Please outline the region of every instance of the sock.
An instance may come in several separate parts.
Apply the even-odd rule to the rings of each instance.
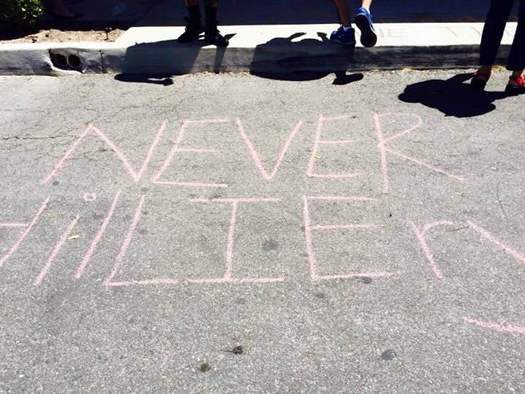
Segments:
[[[197,6],[191,6],[187,7],[190,23],[194,25],[200,25],[201,23],[201,15],[200,6],[196,5]]]
[[[205,7],[206,21],[206,26],[209,27],[216,28],[218,23],[217,20],[217,8],[215,7],[207,6]]]
[[[365,9],[367,12],[370,12],[370,9],[368,7],[362,6],[361,8]]]
[[[352,27],[350,26],[342,26],[344,31],[346,32],[352,29]]]

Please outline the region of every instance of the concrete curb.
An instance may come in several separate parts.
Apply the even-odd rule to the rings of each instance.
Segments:
[[[415,68],[453,68],[472,67],[477,65],[482,23],[447,23],[443,24],[385,24],[377,26],[380,46],[370,49],[359,47],[352,50],[326,41],[326,36],[334,25],[227,26],[222,29],[223,33],[233,35],[230,47],[223,49],[207,46],[177,44],[176,39],[182,32],[182,28],[148,27],[131,29],[113,43],[72,43],[0,44],[0,75],[64,75],[80,73],[181,74],[208,71],[216,72],[247,71],[258,73],[321,72],[327,73],[348,70],[395,69],[408,67]],[[498,62],[504,64],[516,27],[516,23],[510,23],[506,31]]]

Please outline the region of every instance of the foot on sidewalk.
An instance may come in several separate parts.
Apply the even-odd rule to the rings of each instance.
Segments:
[[[357,11],[355,19],[355,23],[361,32],[361,44],[366,47],[372,47],[376,45],[377,41],[377,36],[374,29],[373,25],[373,21],[371,13],[364,7],[360,7]]]
[[[330,41],[343,45],[348,46],[355,46],[356,43],[355,38],[355,30],[351,27],[346,28],[341,25],[338,29],[332,32],[330,37]]]
[[[211,27],[206,29],[205,36],[205,42],[208,44],[223,48],[227,47],[229,44],[229,40],[221,34],[217,28],[218,27]]]
[[[490,71],[478,70],[473,76],[471,80],[471,85],[474,89],[482,91],[486,89],[485,88],[491,76],[491,72]]]
[[[198,40],[200,36],[204,31],[203,27],[200,23],[192,22],[188,17],[185,22],[187,22],[185,31],[182,35],[178,37],[177,41],[180,43],[188,43],[193,42]]]

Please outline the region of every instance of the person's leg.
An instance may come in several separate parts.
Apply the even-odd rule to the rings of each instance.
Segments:
[[[201,13],[200,9],[199,0],[185,0],[185,4],[188,11],[188,16],[190,21],[200,26],[201,24]]]
[[[348,8],[347,0],[334,0],[336,6],[339,19],[342,26],[347,27],[351,27],[351,23],[349,7]]]
[[[361,8],[362,7],[363,7],[369,10],[370,10],[372,2],[372,0],[362,0]]]
[[[206,20],[205,35],[205,39],[207,43],[215,45],[219,47],[227,47],[229,43],[225,37],[221,35],[218,29],[217,13],[218,9],[218,0],[206,0]]]
[[[372,15],[370,11],[372,0],[362,0],[361,7],[357,9],[355,20],[356,25],[360,29],[361,33],[361,42],[363,46],[368,47],[372,47],[376,45],[377,41],[377,36],[374,29],[373,24],[373,20]]]
[[[330,40],[337,43],[349,46],[355,46],[355,32],[351,25],[350,13],[348,7],[347,0],[333,0],[336,6],[339,19],[341,26],[330,35]]]
[[[187,43],[192,42],[198,40],[199,37],[203,30],[201,19],[201,13],[199,4],[199,0],[185,0],[185,4],[187,9],[188,16],[186,19],[186,30],[177,40],[182,43]]]
[[[512,93],[525,93],[525,79],[523,75],[525,67],[525,0],[520,0],[520,4],[517,29],[514,38],[508,64],[508,69],[513,71],[506,90]]]
[[[482,35],[480,47],[480,65],[471,82],[473,87],[483,90],[491,76],[492,68],[496,59],[497,55],[504,32],[506,24],[513,6],[514,0],[491,0],[491,4],[487,15]]]
[[[496,58],[504,32],[506,24],[511,12],[514,0],[492,0],[490,8],[486,18],[481,41],[480,52],[480,71],[487,71],[491,70]]]

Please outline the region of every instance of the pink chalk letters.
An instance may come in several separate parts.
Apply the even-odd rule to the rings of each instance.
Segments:
[[[235,278],[233,272],[233,268],[235,237],[235,232],[240,204],[269,203],[279,202],[279,199],[271,198],[229,198],[209,200],[203,199],[196,199],[191,201],[197,203],[210,203],[231,204],[231,213],[230,224],[227,236],[225,252],[225,267],[223,277],[217,278],[189,279],[184,280],[189,283],[202,284],[217,284],[221,283],[225,284],[262,283],[272,283],[285,281],[285,277],[267,278]],[[168,278],[156,278],[144,280],[118,281],[114,281],[115,276],[119,273],[125,256],[141,218],[142,211],[145,203],[145,196],[141,196],[140,201],[136,209],[132,221],[110,274],[104,283],[108,287],[117,287],[137,285],[171,285],[178,284],[181,280]]]
[[[429,245],[427,236],[430,231],[441,226],[457,226],[457,224],[446,221],[439,221],[424,225],[421,229],[415,223],[409,222],[421,249],[428,264],[435,277],[439,280],[446,279],[438,265],[436,261]],[[482,241],[486,241],[488,245],[493,245],[496,249],[504,252],[521,264],[525,264],[525,256],[519,252],[505,244],[488,231],[471,221],[467,221],[466,226],[462,228],[471,230],[478,234]],[[502,333],[518,335],[525,335],[525,326],[521,326],[510,324],[486,321],[465,317],[464,322],[486,329]]]
[[[406,155],[398,151],[388,147],[388,143],[396,140],[414,131],[422,126],[423,122],[420,116],[415,114],[386,113],[384,114],[374,114],[374,121],[378,142],[378,149],[380,153],[381,165],[381,170],[383,177],[383,192],[388,193],[390,189],[390,181],[388,165],[388,154],[390,154],[411,162],[435,172],[445,175],[450,178],[463,182],[464,178],[459,176],[453,175],[442,169],[435,167],[420,160]],[[414,119],[414,124],[409,128],[388,137],[385,136],[383,124],[383,118],[391,118],[395,117],[410,117]]]
[[[311,277],[313,281],[341,279],[346,279],[358,277],[386,277],[392,274],[385,272],[372,272],[348,273],[333,275],[321,275],[319,271],[317,259],[314,252],[313,231],[325,231],[351,229],[371,230],[380,227],[379,225],[370,223],[362,224],[338,225],[312,225],[309,205],[310,201],[327,202],[327,201],[336,202],[369,201],[376,201],[372,199],[364,197],[309,197],[303,196],[303,211],[306,247]]]
[[[498,332],[507,334],[520,335],[525,335],[525,326],[517,326],[512,324],[498,323],[490,321],[484,321],[465,317],[464,320],[465,322],[485,329],[492,330]]]
[[[285,127],[286,138],[270,165],[261,156],[261,147],[257,147],[248,126],[240,119],[217,118],[198,120],[183,120],[174,138],[169,141],[169,152],[156,168],[150,169],[168,126],[167,120],[161,123],[148,139],[147,147],[139,168],[107,134],[93,124],[89,124],[74,141],[40,182],[45,186],[67,171],[66,166],[89,137],[96,137],[108,147],[121,164],[132,188],[147,182],[151,186],[199,189],[204,190],[218,188],[230,190],[225,182],[210,179],[190,180],[176,172],[176,160],[188,154],[218,156],[219,152],[214,147],[188,146],[188,136],[192,129],[206,127],[231,127],[233,138],[237,139],[236,150],[220,152],[221,155],[249,158],[251,168],[256,168],[265,184],[277,181],[280,168],[287,165],[285,159],[299,133],[304,136],[305,121],[300,120]],[[238,225],[248,205],[252,207],[258,204],[284,204],[281,198],[255,196],[249,197],[191,198],[190,202],[196,204],[219,204],[225,215],[229,215],[229,226],[224,238],[224,273],[218,277],[190,278],[175,278],[163,277],[140,279],[125,279],[124,269],[127,255],[132,242],[137,242],[137,230],[140,225],[147,195],[141,194],[110,271],[104,282],[106,288],[157,285],[176,285],[183,282],[199,285],[224,284],[228,285],[281,283],[287,281],[287,276],[263,277],[238,277],[235,272]],[[375,170],[381,181],[381,188],[376,194],[385,196],[393,189],[395,174],[390,162],[393,157],[408,162],[427,172],[440,174],[455,182],[464,182],[464,177],[405,153],[408,149],[400,145],[424,125],[420,115],[408,113],[375,113],[369,136],[374,142],[373,148],[379,160],[379,168]],[[305,196],[294,196],[302,201],[306,258],[305,265],[313,282],[371,277],[386,278],[397,274],[384,271],[354,272],[350,269],[328,274],[327,263],[318,260],[320,246],[319,237],[315,243],[315,234],[345,230],[373,232],[383,228],[383,224],[370,222],[350,224],[313,223],[312,214],[323,204],[378,204],[380,200],[363,196],[335,196],[329,195]],[[447,267],[432,250],[432,234],[452,226],[458,226],[474,233],[487,245],[513,258],[518,264],[525,265],[525,254],[509,246],[482,226],[471,221],[459,224],[444,219],[425,223],[407,222],[407,229],[421,255],[421,261],[429,276],[444,284],[447,279]],[[350,172],[320,172],[317,168],[322,155],[329,155],[332,148],[358,143],[351,139],[328,139],[326,129],[329,122],[347,121],[351,115],[329,116],[320,115],[316,125],[310,153],[305,159],[307,182],[316,182],[322,180],[347,182],[350,178],[367,179],[371,174],[355,169]],[[107,233],[112,231],[110,226],[125,190],[124,186],[111,197],[111,203],[94,235],[87,243],[86,249],[76,263],[73,276],[77,280],[85,276],[96,252]],[[17,239],[0,257],[0,269],[16,253],[40,220],[49,203],[48,197],[40,206],[32,218],[13,221],[0,222],[0,231],[19,232]],[[32,283],[40,287],[48,278],[61,251],[82,217],[77,214],[70,222],[64,224],[39,273]],[[470,313],[462,322],[471,326],[504,334],[525,335],[525,326],[475,319]],[[79,194],[85,203],[97,204],[100,196],[92,192]],[[388,124],[406,124],[401,130],[390,130]]]
[[[281,165],[285,155],[289,148],[289,147],[297,133],[299,132],[303,125],[303,121],[299,121],[295,127],[290,133],[285,143],[280,152],[276,162],[271,172],[269,174],[264,167],[264,165],[255,147],[245,132],[244,127],[240,119],[237,119],[236,122],[238,128],[241,136],[247,146],[251,156],[256,166],[265,180],[269,181],[274,178],[278,170]]]
[[[181,148],[180,146],[186,134],[188,127],[193,124],[198,124],[205,125],[210,124],[225,123],[229,121],[225,119],[214,119],[210,120],[195,121],[187,120],[183,120],[179,133],[175,140],[173,140],[173,146],[167,158],[157,173],[153,177],[152,182],[159,185],[178,186],[204,188],[225,188],[229,186],[227,184],[210,182],[206,181],[200,182],[172,181],[166,181],[160,179],[172,163],[178,153],[210,153],[214,154],[217,152],[213,149],[195,148]]]
[[[340,174],[335,174],[331,173],[327,174],[319,174],[315,172],[315,163],[320,151],[321,146],[328,145],[341,145],[350,144],[354,142],[353,140],[324,140],[321,138],[323,127],[327,121],[345,120],[351,117],[350,116],[324,117],[322,114],[319,118],[312,151],[307,169],[307,175],[314,178],[337,179],[347,179],[356,177],[364,174],[360,172],[356,173]]]
[[[440,221],[438,222],[430,223],[425,225],[422,229],[418,228],[414,222],[409,222],[410,225],[415,234],[416,237],[428,263],[435,276],[439,279],[443,279],[443,275],[437,264],[435,260],[432,252],[428,245],[427,237],[426,236],[429,231],[436,227],[441,226],[453,226],[454,223],[446,221]]]
[[[280,151],[271,172],[266,168],[255,146],[246,131],[243,122],[238,118],[233,122],[228,119],[217,118],[200,120],[183,120],[177,135],[172,141],[172,146],[164,162],[151,178],[152,184],[163,186],[173,186],[195,188],[227,188],[228,184],[206,180],[197,182],[181,180],[164,180],[165,172],[173,165],[177,156],[185,153],[218,155],[217,151],[212,148],[193,147],[181,146],[191,126],[212,126],[216,124],[235,123],[241,140],[245,144],[256,167],[265,181],[273,181],[293,141],[304,125],[304,121],[298,121],[296,125],[290,132]],[[420,128],[423,124],[421,117],[415,114],[395,113],[374,114],[375,135],[378,142],[377,147],[380,160],[380,171],[383,178],[383,193],[390,192],[391,178],[389,167],[389,156],[395,156],[429,170],[446,176],[454,180],[463,182],[464,178],[410,156],[390,147],[390,144],[396,141]],[[164,121],[154,136],[140,168],[135,171],[127,156],[107,135],[94,125],[90,124],[86,128],[58,161],[48,175],[42,180],[42,184],[47,184],[63,170],[66,163],[89,135],[97,136],[110,148],[120,161],[133,182],[137,183],[142,180],[145,174],[167,126],[167,121]],[[351,118],[351,115],[329,116],[320,115],[317,124],[313,144],[306,171],[307,177],[333,180],[353,178],[368,175],[360,171],[349,173],[329,173],[321,174],[316,171],[315,167],[322,149],[329,152],[329,146],[352,144],[356,142],[350,139],[334,140],[327,140],[322,138],[323,129],[328,122],[343,121]],[[407,119],[412,126],[396,133],[386,133],[385,124],[388,120]],[[93,198],[87,194],[85,198]]]
[[[227,198],[223,199],[206,200],[204,199],[191,200],[194,202],[201,203],[214,203],[231,204],[231,213],[230,224],[227,239],[225,257],[225,265],[224,276],[220,278],[200,279],[193,279],[187,281],[191,283],[267,283],[282,282],[286,279],[284,277],[272,278],[234,278],[233,271],[233,266],[236,224],[238,217],[238,212],[241,204],[268,203],[275,203],[280,201],[279,199],[271,198]]]
[[[90,261],[95,250],[98,244],[101,240],[105,232],[108,225],[112,218],[121,194],[121,189],[116,194],[114,198],[111,206],[101,226],[96,235],[85,254],[83,259],[80,263],[75,274],[75,278],[79,279],[82,275]]]
[[[89,125],[66,152],[62,158],[56,163],[52,171],[45,178],[42,182],[42,184],[47,184],[54,178],[63,167],[65,163],[79,147],[85,138],[90,134],[92,134],[98,137],[107,144],[121,161],[125,169],[136,184],[142,177],[146,171],[150,162],[155,149],[159,142],[166,127],[166,122],[164,122],[158,130],[144,160],[141,168],[137,171],[134,170],[127,157],[115,143],[100,130],[91,124]]]
[[[39,286],[42,282],[48,273],[56,257],[79,220],[79,216],[76,216],[74,220],[68,225],[66,229],[63,233],[53,249],[45,265],[36,279],[34,283],[35,286]]]
[[[14,244],[9,249],[4,255],[0,257],[0,269],[19,248],[31,231],[40,218],[43,213],[47,207],[50,199],[49,196],[43,203],[40,207],[35,215],[29,224],[15,223],[3,223],[2,227],[8,228],[13,227],[18,228],[16,227],[24,228],[20,236]]]

